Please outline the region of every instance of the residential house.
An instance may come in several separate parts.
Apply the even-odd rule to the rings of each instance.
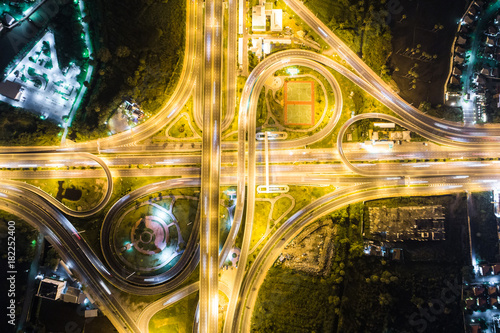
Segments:
[[[462,65],[464,62],[464,58],[460,55],[456,54],[458,55],[455,55],[454,59],[454,63],[460,65]]]
[[[458,36],[457,41],[456,39],[456,44],[459,45],[465,45],[467,41],[467,39],[461,36]]]
[[[492,25],[493,26],[489,26],[487,30],[486,34],[491,36],[493,37],[497,35],[498,33],[498,28]]]
[[[483,52],[484,53],[484,57],[492,59],[494,54],[494,49],[491,47],[486,45]]]
[[[482,296],[485,292],[485,288],[481,286],[474,286],[473,288],[473,292],[474,296],[479,297],[477,296]]]
[[[459,77],[458,79],[456,76],[451,76],[450,79],[449,83],[453,85],[459,85],[460,83]]]
[[[474,19],[469,16],[470,15],[465,15],[463,19],[463,22],[468,25],[472,25],[474,23]]]
[[[480,272],[482,276],[489,275],[491,274],[491,266],[489,265],[481,265],[479,269],[480,269]]]
[[[490,75],[490,69],[489,69],[485,67],[483,67],[480,72],[480,74],[488,76]]]
[[[487,306],[488,305],[488,301],[486,297],[479,297],[477,300],[477,304],[479,308],[483,308]]]
[[[476,324],[471,324],[470,327],[471,328],[470,332],[473,333],[480,333],[481,331],[480,324],[478,324],[474,323]]]

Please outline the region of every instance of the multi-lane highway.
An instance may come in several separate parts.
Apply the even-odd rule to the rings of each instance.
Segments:
[[[91,216],[100,211],[106,206],[110,199],[113,191],[113,181],[111,172],[108,166],[100,157],[87,153],[61,153],[56,156],[62,159],[73,160],[79,160],[80,163],[91,164],[88,160],[92,160],[97,165],[101,166],[106,178],[107,188],[106,186],[106,191],[100,201],[93,208],[83,211],[76,211],[69,208],[45,192],[35,187],[19,183],[17,186],[28,188],[46,200],[55,207],[65,214],[76,217],[86,217]],[[41,153],[39,154],[9,154],[8,158],[17,161],[23,167],[35,165],[38,165],[40,159],[48,158],[46,154]],[[54,165],[54,160],[45,160],[45,165]],[[26,163],[19,162],[25,159],[31,161]],[[8,179],[12,177],[4,177]],[[1,158],[6,158],[3,155]],[[8,182],[6,179],[4,182]]]
[[[202,153],[201,191],[200,252],[200,313],[199,324],[202,332],[217,333],[218,317],[218,307],[219,229],[219,191],[220,183],[221,137],[221,92],[222,70],[222,33],[223,9],[221,0],[206,0],[205,5],[205,59],[203,68],[204,78],[203,130]]]
[[[75,273],[81,283],[87,286],[96,303],[117,329],[121,332],[140,332],[134,321],[116,298],[112,294],[112,288],[107,281],[110,277],[109,273],[86,243],[82,240],[75,228],[59,211],[46,204],[42,198],[29,192],[7,185],[0,184],[0,209],[11,213],[25,220],[42,232],[58,252],[61,257]]]
[[[381,92],[380,101],[386,100],[395,107],[401,108],[413,123],[417,122],[430,128],[440,128],[445,130],[451,138],[455,140],[464,136],[470,136],[466,142],[474,142],[487,141],[486,136],[498,137],[494,141],[499,141],[500,130],[499,126],[482,127],[478,126],[465,127],[453,122],[443,120],[431,117],[423,113],[405,101],[399,96],[377,75],[337,36],[308,9],[301,1],[295,0],[285,0],[285,2],[294,13],[298,16],[310,27],[344,60],[358,73],[361,78],[370,84],[372,93],[376,91]],[[476,139],[474,137],[483,137]]]
[[[309,51],[289,50],[269,55],[251,72],[244,87],[238,108],[238,141],[221,142],[221,131],[232,125],[236,108],[236,0],[228,1],[227,49],[223,51],[223,2],[219,0],[198,1],[188,0],[185,59],[179,83],[171,98],[156,116],[128,131],[107,138],[67,147],[0,147],[0,167],[15,169],[0,171],[0,208],[18,215],[41,229],[88,288],[100,307],[120,332],[147,332],[148,321],[157,311],[198,290],[200,294],[199,317],[194,327],[201,332],[216,332],[218,319],[218,292],[219,286],[230,299],[224,332],[249,332],[251,314],[259,288],[269,268],[286,244],[306,226],[324,215],[349,203],[391,196],[451,193],[459,191],[492,189],[500,183],[498,161],[482,161],[477,159],[500,156],[500,126],[468,127],[427,116],[401,99],[336,36],[299,1],[285,0],[290,9],[317,32],[350,67],[345,66],[329,57]],[[270,179],[276,183],[292,185],[333,185],[341,188],[303,208],[285,222],[268,240],[252,265],[247,267],[254,212],[256,186],[266,179],[264,166],[263,143],[256,140],[256,113],[259,96],[266,80],[278,70],[292,65],[309,67],[323,76],[332,89],[331,117],[325,126],[311,135],[297,139],[270,142]],[[199,215],[194,222],[193,233],[178,264],[165,273],[150,277],[131,275],[132,271],[121,265],[112,246],[114,224],[121,210],[141,197],[163,190],[183,187],[201,187]],[[363,118],[385,119],[399,124],[441,145],[411,143],[383,152],[360,151],[360,145],[341,141],[349,125]],[[41,190],[12,179],[89,178],[107,177],[107,190],[96,207],[84,212],[71,210]],[[113,177],[139,177],[143,176],[183,177],[144,186],[119,199],[106,214],[101,232],[101,246],[105,261],[101,261],[65,216],[88,217],[100,212],[109,202],[113,189]],[[336,147],[317,149],[302,149],[325,138],[338,124],[343,107],[341,88],[330,70],[336,71],[359,86],[393,111],[401,119],[379,114],[359,115],[342,124]],[[194,120],[204,130],[201,142],[155,146],[136,144],[158,131],[175,118],[191,96],[193,98]],[[219,256],[219,189],[221,185],[237,185],[236,203],[231,230]],[[138,319],[132,318],[112,294],[119,291],[141,295],[151,295],[173,291],[145,309]],[[219,283],[218,272],[235,241],[245,216],[243,242],[233,286]],[[200,281],[175,291],[200,263]],[[225,118],[221,116],[222,88],[226,93]],[[358,163],[375,160],[391,160],[393,163]],[[92,166],[92,169],[65,169],[61,167]],[[83,152],[106,153],[99,157]],[[43,168],[37,171],[19,170],[27,168]],[[34,154],[10,155],[16,151]],[[445,162],[428,159],[451,159]],[[223,66],[223,54],[228,62]],[[140,164],[142,168],[130,167]]]

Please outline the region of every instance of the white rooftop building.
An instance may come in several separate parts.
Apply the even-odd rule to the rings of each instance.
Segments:
[[[269,40],[264,40],[263,45],[263,51],[265,55],[266,53],[266,55],[271,53],[271,44]]]
[[[276,32],[281,31],[283,30],[282,17],[282,9],[274,9],[272,10],[271,19],[271,31],[275,31]]]
[[[250,51],[254,52],[257,57],[260,58],[262,57],[262,50],[263,42],[261,38],[252,38],[252,49],[251,47]]]
[[[252,30],[255,31],[266,31],[266,23],[265,6],[254,6],[252,9]]]
[[[495,189],[493,192],[493,193],[494,210],[496,217],[500,218],[500,189]]]
[[[240,37],[238,39],[238,64],[243,64],[243,39],[244,38]]]
[[[282,15],[282,9],[273,9],[273,2],[266,2],[262,0],[259,0],[259,5],[252,7],[252,31],[266,31],[266,22],[267,16],[270,16],[270,30],[274,32],[279,32],[283,30]]]

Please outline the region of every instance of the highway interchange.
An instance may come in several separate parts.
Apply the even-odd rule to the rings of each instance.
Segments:
[[[186,49],[182,74],[176,90],[157,115],[131,130],[99,140],[62,147],[0,147],[0,163],[1,167],[22,168],[30,165],[45,166],[58,163],[65,166],[92,166],[101,168],[81,170],[0,171],[0,208],[16,215],[33,224],[43,232],[93,296],[101,309],[120,332],[147,332],[148,321],[156,312],[196,291],[200,291],[199,318],[196,325],[200,332],[217,332],[219,288],[230,298],[223,332],[249,332],[253,306],[265,274],[285,245],[305,227],[319,218],[350,203],[392,196],[441,194],[492,189],[500,180],[498,161],[466,160],[500,156],[500,126],[470,127],[429,117],[405,102],[393,91],[298,0],[286,0],[287,5],[322,38],[350,67],[345,66],[330,57],[309,51],[299,50],[280,51],[267,57],[249,74],[236,109],[236,1],[229,1],[228,49],[223,48],[223,3],[217,0],[202,1],[188,0]],[[335,185],[338,189],[303,208],[286,221],[268,240],[252,265],[247,269],[257,184],[262,184],[265,176],[262,142],[256,140],[256,111],[259,94],[267,78],[280,69],[293,65],[306,66],[322,74],[333,90],[333,115],[325,127],[311,136],[290,140],[270,142],[272,182],[293,185]],[[154,277],[129,276],[131,272],[118,267],[114,253],[109,249],[110,228],[121,208],[137,199],[159,191],[187,187],[201,188],[199,214],[194,232],[180,261],[172,270]],[[342,142],[343,134],[349,125],[363,118],[384,119],[397,123],[440,145],[422,146],[410,145],[380,154],[369,153]],[[13,179],[40,178],[74,178],[106,177],[107,190],[99,204],[87,211],[73,211],[40,189]],[[365,114],[354,117],[341,125],[336,147],[329,149],[308,149],[303,147],[324,139],[339,123],[343,105],[341,88],[329,69],[342,74],[389,108],[401,119],[379,114]],[[127,194],[112,205],[106,214],[101,231],[101,246],[105,261],[101,260],[83,239],[65,215],[80,218],[94,215],[108,204],[113,191],[113,178],[139,176],[179,177],[144,186]],[[174,120],[191,95],[194,103],[194,119],[203,129],[202,141],[191,145],[160,149],[138,144]],[[235,184],[237,191],[233,221],[229,235],[219,255],[218,225],[219,213],[219,187]],[[138,318],[132,318],[114,294],[119,291],[139,295],[168,294],[146,308]],[[240,260],[233,285],[229,286],[219,281],[219,269],[235,242],[238,232],[244,232]],[[238,141],[221,141],[221,134],[238,116]],[[200,282],[177,289],[198,266],[200,270]],[[403,166],[399,159],[422,159],[449,158],[452,162],[405,162]],[[226,86],[222,85],[223,57],[227,57]],[[355,163],[356,160],[373,161],[376,157],[394,163]],[[132,164],[148,164],[156,168],[126,168]],[[226,114],[222,117],[223,89],[226,97]],[[307,164],[312,161],[321,161],[321,164]]]

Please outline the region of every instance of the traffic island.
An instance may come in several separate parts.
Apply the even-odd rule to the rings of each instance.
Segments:
[[[154,198],[147,199],[143,202],[137,202],[125,208],[117,221],[113,226],[111,246],[120,264],[135,275],[157,275],[168,271],[179,261],[189,239],[196,214],[198,198],[193,196],[173,195],[166,197],[160,195]]]

